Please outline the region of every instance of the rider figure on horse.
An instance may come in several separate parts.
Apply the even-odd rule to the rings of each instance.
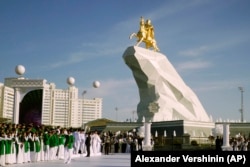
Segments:
[[[146,24],[143,17],[141,17],[140,24],[140,28],[137,34],[133,33],[132,35],[131,33],[130,39],[134,36],[138,38],[136,46],[140,46],[138,45],[142,42],[146,43],[145,44],[147,49],[151,47],[153,47],[155,51],[159,51],[159,49],[156,44],[156,41],[154,37],[154,28],[152,24],[151,25],[151,20],[146,20]]]

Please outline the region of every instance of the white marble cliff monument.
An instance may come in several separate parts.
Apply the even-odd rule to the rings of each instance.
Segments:
[[[144,116],[146,122],[150,121],[154,122],[172,120],[178,120],[197,121],[210,122],[210,119],[207,114],[195,93],[188,87],[164,54],[160,53],[155,41],[153,28],[151,21],[144,23],[144,19],[141,17],[140,28],[137,34],[135,33],[131,34],[130,38],[134,37],[138,38],[136,46],[128,47],[123,54],[123,58],[128,67],[131,69],[139,90],[140,101],[137,107],[138,122],[142,121]],[[138,46],[142,41],[146,44],[146,49]],[[148,49],[153,48],[153,51]],[[149,25],[145,24],[149,23]]]
[[[211,122],[207,114],[199,100],[194,92],[186,85],[173,66],[169,61],[166,56],[158,52],[135,46],[132,46],[127,48],[123,55],[124,60],[127,65],[132,71],[135,80],[139,89],[140,102],[137,107],[138,121],[141,122],[144,116],[146,121],[152,120],[152,122],[172,120],[181,120],[198,121]]]

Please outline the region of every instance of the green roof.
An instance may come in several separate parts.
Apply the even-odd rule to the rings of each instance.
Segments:
[[[91,121],[88,122],[84,125],[89,127],[96,126],[106,126],[107,124],[107,123],[111,122],[115,122],[115,121],[104,118],[100,118],[102,119],[98,119]]]

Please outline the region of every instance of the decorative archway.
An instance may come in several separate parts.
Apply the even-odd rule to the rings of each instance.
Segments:
[[[20,104],[19,117],[19,123],[22,124],[27,124],[31,123],[40,125],[42,121],[42,103],[43,91],[42,89],[38,89],[36,90],[30,91],[30,92],[26,94]]]

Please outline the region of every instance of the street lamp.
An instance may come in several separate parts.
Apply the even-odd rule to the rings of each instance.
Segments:
[[[241,93],[241,107],[240,111],[241,115],[241,122],[245,121],[244,120],[243,115],[243,91],[244,93],[243,87],[238,87]]]
[[[118,109],[119,108],[115,107],[116,115],[116,121],[118,121],[118,114],[117,116]]]
[[[135,111],[133,109],[132,114],[132,122],[135,122],[135,118],[134,117]]]
[[[82,97],[84,100],[84,96],[87,92],[85,89],[82,93]]]
[[[83,119],[84,113],[83,115],[84,109],[84,96],[87,92],[85,89],[82,93],[82,106],[81,117],[82,127],[83,125]]]
[[[65,109],[64,122],[64,126],[66,129],[66,123],[67,109],[67,105],[66,104],[67,100],[66,95],[67,97],[67,88],[64,92],[65,97],[64,98],[64,105]]]
[[[81,110],[82,118],[81,116],[82,122],[82,127],[84,124],[84,113],[82,113],[87,111],[84,110],[85,105],[84,107],[84,103],[85,99],[84,101],[84,96],[87,92],[85,89],[82,93],[82,111]],[[99,81],[93,81],[92,86],[94,87],[92,88],[96,88],[95,89],[100,87],[100,85],[101,85]],[[96,115],[95,118],[96,120]]]

